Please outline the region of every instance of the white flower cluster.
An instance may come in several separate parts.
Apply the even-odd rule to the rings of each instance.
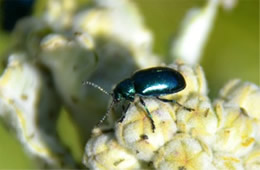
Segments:
[[[145,110],[137,101],[131,105],[126,113],[125,118],[122,122],[115,122],[114,128],[114,132],[106,133],[102,133],[102,127],[99,133],[94,133],[94,137],[90,139],[86,146],[84,161],[85,165],[93,169],[144,169],[148,167],[158,169],[188,169],[214,169],[218,170],[225,169],[244,169],[251,170],[252,168],[259,169],[260,152],[259,148],[260,138],[259,127],[260,104],[260,88],[252,83],[243,83],[238,80],[231,81],[221,90],[219,98],[212,104],[207,95],[207,87],[204,75],[201,67],[192,68],[186,65],[181,64],[172,66],[183,74],[187,83],[187,87],[179,93],[167,97],[175,100],[187,107],[195,109],[193,111],[189,111],[175,104],[164,103],[155,99],[148,98],[144,101],[152,115],[156,128],[154,133]],[[104,139],[108,139],[114,143],[106,143],[107,150],[104,147]],[[119,153],[126,156],[118,157]]]

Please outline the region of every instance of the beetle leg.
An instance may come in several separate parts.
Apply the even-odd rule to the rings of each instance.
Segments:
[[[170,103],[174,103],[183,108],[191,112],[191,111],[195,111],[194,110],[193,108],[189,108],[185,106],[183,106],[183,105],[179,103],[175,100],[172,99],[172,100],[160,98],[158,97],[156,97],[157,99],[161,101]]]
[[[122,123],[125,117],[125,115],[127,111],[130,106],[131,103],[128,103],[125,109],[124,105],[122,106],[123,110],[123,113],[121,117],[118,121],[118,122]]]
[[[151,122],[152,128],[153,133],[155,130],[155,126],[154,122],[152,118],[152,116],[147,107],[143,99],[140,97],[140,101],[141,103],[144,107],[147,113],[147,115]]]

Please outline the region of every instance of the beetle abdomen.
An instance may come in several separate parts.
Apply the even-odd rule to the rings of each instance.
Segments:
[[[186,84],[184,79],[182,75],[178,72],[170,68],[162,67],[153,67],[155,68],[151,68],[138,71],[130,78],[134,81],[134,83],[136,94],[143,96],[161,96],[170,94],[175,93],[185,88]]]

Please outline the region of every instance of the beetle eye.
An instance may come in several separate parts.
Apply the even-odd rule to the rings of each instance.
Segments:
[[[119,93],[114,93],[114,94],[113,98],[115,102],[119,102],[121,99],[121,94]]]
[[[116,98],[114,99],[115,103],[117,103],[121,100],[118,98]]]

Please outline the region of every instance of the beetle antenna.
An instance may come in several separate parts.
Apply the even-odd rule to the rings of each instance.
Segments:
[[[107,91],[102,88],[96,84],[88,81],[83,81],[82,85],[89,85],[93,87],[98,89],[104,93],[109,96],[112,96],[112,94],[107,92]]]
[[[102,124],[107,117],[111,110],[115,102],[113,99],[107,111],[100,121],[97,123],[99,124],[95,125],[99,127],[100,125],[101,124]]]

